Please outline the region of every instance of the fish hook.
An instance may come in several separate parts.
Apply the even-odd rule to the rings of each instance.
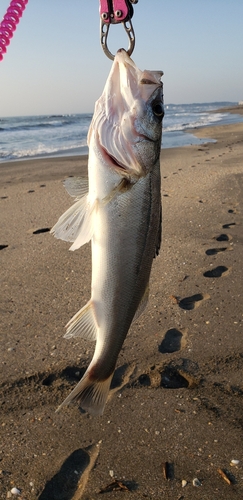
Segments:
[[[115,24],[122,23],[129,39],[129,46],[127,50],[128,55],[130,56],[134,50],[135,42],[135,35],[131,20],[133,13],[133,8],[132,4],[138,3],[138,0],[100,0],[100,16],[101,20],[100,29],[100,37],[101,45],[105,54],[109,59],[114,60],[114,55],[110,51],[107,44],[107,40],[110,26],[110,24]]]

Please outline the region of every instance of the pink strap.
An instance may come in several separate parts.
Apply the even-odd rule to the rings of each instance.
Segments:
[[[103,21],[107,23],[110,23],[111,21],[110,17],[110,13],[109,9],[108,0],[100,0],[100,7],[99,12],[100,10],[100,15]]]
[[[111,11],[110,6],[108,0],[100,0],[100,15],[104,23],[119,23],[124,21],[124,20],[128,15],[129,10],[128,8],[127,1],[125,0],[112,0],[112,9]],[[112,13],[112,17],[111,19],[111,15]]]
[[[7,47],[10,43],[11,38],[12,38],[17,25],[23,13],[28,2],[28,0],[12,0],[2,21],[0,25],[0,62],[3,58],[3,57],[7,50]]]

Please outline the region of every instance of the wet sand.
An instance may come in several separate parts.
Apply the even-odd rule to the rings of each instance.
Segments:
[[[154,262],[151,279],[149,304],[145,312],[132,327],[120,354],[109,400],[103,416],[96,418],[79,412],[77,406],[71,406],[56,414],[55,410],[83,374],[92,356],[94,345],[82,340],[67,340],[63,338],[64,326],[73,314],[90,298],[90,244],[75,252],[68,252],[69,244],[53,238],[49,230],[72,201],[63,188],[62,181],[68,175],[87,175],[87,158],[61,158],[14,162],[0,165],[1,175],[0,201],[1,205],[1,376],[0,498],[5,499],[13,486],[20,490],[20,500],[90,500],[100,498],[99,491],[112,483],[110,490],[103,493],[103,498],[112,499],[231,500],[243,498],[243,379],[242,308],[243,230],[242,202],[243,196],[243,124],[199,128],[195,134],[216,139],[216,143],[162,150],[161,156],[163,207],[163,243],[160,255]],[[231,484],[221,476],[217,469],[223,469]],[[201,486],[193,486],[192,482],[197,477]],[[238,465],[230,465],[232,458],[240,461]],[[188,484],[182,488],[182,480]]]

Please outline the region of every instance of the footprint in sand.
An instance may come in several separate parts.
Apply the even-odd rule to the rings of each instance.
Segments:
[[[157,388],[162,387],[166,389],[194,388],[199,385],[200,381],[194,374],[194,370],[190,371],[182,366],[175,365],[173,361],[166,366],[164,364],[161,366],[153,366],[148,369],[146,373],[141,374],[131,385],[133,387],[139,387],[137,386],[146,387]]]
[[[42,228],[40,229],[36,229],[34,232],[33,230],[33,234],[39,234],[49,232],[51,228]]]
[[[179,307],[185,310],[192,310],[197,308],[201,303],[201,302],[210,298],[210,295],[208,294],[203,294],[199,293],[192,296],[186,297],[185,298],[180,300],[179,303]]]
[[[185,347],[186,345],[187,329],[182,329],[181,331],[175,328],[170,328],[166,333],[159,347],[159,352],[164,353],[162,354],[176,352]]]
[[[212,238],[215,239],[215,240],[220,242],[223,241],[228,241],[232,240],[232,236],[222,233],[222,234],[219,235],[219,236]]]
[[[234,222],[226,224],[225,223],[222,227],[225,229],[227,229],[231,227],[232,226],[236,225],[236,223]]]
[[[166,389],[194,388],[200,383],[193,375],[181,369],[168,365],[161,374],[161,386]]]
[[[114,373],[108,398],[109,401],[111,398],[116,392],[121,391],[122,388],[128,384],[133,374],[136,367],[135,364],[129,365],[130,364],[125,364],[122,366],[117,368]]]
[[[219,248],[215,248],[207,249],[205,253],[210,256],[215,255],[221,252],[228,251],[226,250],[230,251],[234,249],[231,247],[221,247]]]
[[[163,388],[167,389],[194,388],[199,385],[201,381],[200,376],[198,376],[198,364],[187,358],[175,356],[175,359],[171,358],[166,365],[164,359],[160,364],[149,366],[146,371],[137,376],[129,384],[128,388],[137,387]],[[186,328],[179,331],[182,335],[182,339],[186,337],[188,331]]]
[[[211,270],[207,271],[204,273],[203,274],[204,277],[211,278],[217,278],[221,277],[226,274],[229,270],[226,266],[217,266],[217,267]]]
[[[39,497],[39,500],[49,500],[52,498],[67,500],[79,500],[82,498],[91,472],[94,467],[100,452],[101,440],[99,443],[91,445],[85,448],[81,448],[74,451],[68,456],[57,473],[48,481]]]

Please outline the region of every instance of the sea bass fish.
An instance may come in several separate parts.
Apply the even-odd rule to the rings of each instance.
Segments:
[[[103,414],[118,356],[131,324],[143,311],[147,303],[149,280],[153,259],[159,252],[161,236],[161,190],[160,161],[163,109],[163,89],[161,81],[162,71],[140,71],[124,49],[117,52],[103,92],[96,104],[88,135],[89,154],[87,195],[83,191],[83,182],[68,180],[66,188],[78,200],[59,220],[52,230],[56,237],[73,243],[70,249],[74,251],[91,239],[92,253],[92,270],[91,299],[67,324],[66,338],[80,337],[96,341],[95,351],[91,362],[81,380],[59,408],[76,399],[81,407],[93,415]]]

